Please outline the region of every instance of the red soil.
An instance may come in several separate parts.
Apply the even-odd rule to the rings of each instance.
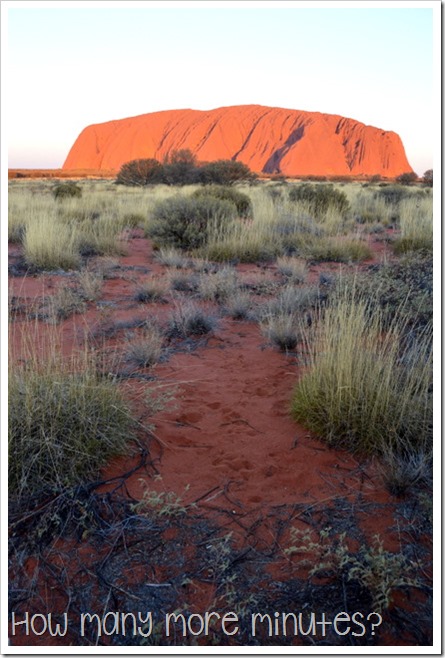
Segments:
[[[250,543],[243,529],[257,521],[256,538],[266,544],[271,541],[271,528],[266,518],[280,506],[306,505],[313,513],[341,497],[384,505],[377,514],[360,513],[358,520],[368,538],[380,533],[387,550],[400,551],[400,537],[394,527],[394,499],[388,494],[374,465],[344,452],[329,448],[292,420],[289,411],[293,388],[304,370],[299,354],[285,355],[268,346],[256,323],[238,322],[221,318],[214,334],[194,350],[173,353],[170,358],[153,369],[157,384],[174,389],[174,401],[155,417],[155,434],[163,451],[153,454],[161,479],[152,479],[143,471],[136,472],[126,483],[129,494],[139,500],[146,486],[155,491],[176,492],[186,505],[198,500],[203,513],[219,510],[221,524],[235,531],[235,538],[241,545]],[[168,305],[142,305],[133,301],[135,282],[147,275],[135,270],[123,274],[121,269],[116,278],[105,281],[101,301],[117,301],[116,308],[111,310],[112,322],[167,316],[171,309]],[[11,293],[18,297],[21,304],[28,306],[67,281],[56,275],[11,277]],[[135,231],[129,242],[129,254],[119,260],[119,266],[149,268],[151,276],[162,276],[165,268],[154,260],[150,243]],[[63,349],[69,351],[83,333],[86,323],[93,332],[104,325],[103,311],[90,302],[85,318],[72,317],[62,323]],[[104,479],[119,475],[137,464],[137,457],[123,457],[114,460],[103,471]],[[141,397],[147,387],[146,382],[130,380],[124,385],[138,411],[143,414]],[[253,265],[238,268],[244,278],[251,275],[272,278],[277,275],[272,267],[266,271]],[[283,558],[273,569],[277,580],[290,577],[289,560]],[[190,598],[199,607],[205,599],[201,586],[195,584],[195,595]],[[108,339],[111,346],[122,347],[122,334]],[[13,263],[19,255],[17,248],[10,247],[10,258]],[[27,644],[30,638],[16,638],[13,643]],[[370,240],[370,244],[381,251],[383,243]],[[295,513],[295,525],[306,527]],[[20,330],[12,334],[12,342],[20,337]],[[312,268],[311,277],[318,277],[318,268]],[[26,322],[16,322],[18,326],[26,331]],[[286,533],[282,538],[284,548],[289,537]],[[45,332],[45,323],[39,322],[40,331]],[[212,600],[212,589],[209,585],[208,600]]]
[[[140,158],[155,158],[162,161],[172,150],[189,149],[199,161],[230,159],[245,163],[253,172],[278,173],[288,176],[321,175],[337,175],[358,176],[377,175],[393,177],[412,170],[407,160],[401,140],[396,133],[365,125],[355,120],[322,113],[248,105],[220,108],[211,111],[179,110],[157,112],[89,126],[83,130],[72,147],[62,169],[119,169],[124,162]]]

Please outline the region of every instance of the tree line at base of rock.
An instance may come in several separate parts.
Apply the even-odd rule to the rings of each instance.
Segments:
[[[240,181],[250,181],[255,180],[257,176],[243,163],[231,160],[221,160],[205,163],[198,163],[194,155],[188,150],[179,150],[174,152],[162,162],[154,158],[133,160],[123,164],[116,178],[116,183],[133,186],[143,186],[162,183],[169,185],[183,185],[200,183],[208,184],[231,185]]]

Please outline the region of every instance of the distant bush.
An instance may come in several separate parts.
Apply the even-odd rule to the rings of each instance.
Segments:
[[[340,213],[346,213],[350,208],[348,199],[345,193],[339,190],[335,189],[333,185],[313,185],[308,183],[304,183],[294,187],[289,192],[289,200],[293,202],[302,202],[309,205],[313,213],[317,216],[324,215],[330,209],[336,210]]]
[[[116,183],[131,186],[144,186],[163,182],[164,172],[163,167],[159,161],[155,159],[136,159],[123,164],[116,178]]]
[[[202,183],[206,184],[231,185],[240,181],[252,181],[257,177],[245,164],[230,160],[220,160],[200,165],[191,151],[186,149],[172,151],[162,163],[155,159],[138,159],[123,164],[116,178],[116,183],[133,186],[143,186],[162,183],[170,185],[181,185]]]
[[[373,194],[376,199],[378,197],[383,199],[387,205],[395,205],[399,204],[401,200],[408,197],[412,193],[401,186],[395,185],[383,185],[385,186],[380,186],[378,191]]]
[[[430,169],[423,174],[423,180],[422,178],[423,183],[430,187],[433,187],[433,171],[434,170]]]
[[[210,184],[231,185],[240,181],[252,181],[256,179],[256,175],[250,170],[248,166],[243,163],[231,160],[218,160],[201,166],[199,170],[199,182]]]
[[[186,250],[198,248],[207,243],[209,226],[216,227],[236,218],[236,209],[233,203],[227,201],[206,196],[199,198],[194,198],[183,196],[177,196],[165,200],[159,203],[154,207],[152,215],[152,224],[148,227],[147,232],[157,245],[163,247],[172,247]]]
[[[249,196],[231,187],[215,185],[211,185],[195,191],[193,195],[196,198],[201,198],[206,196],[229,201],[235,205],[239,217],[246,218],[252,216],[252,204]]]
[[[181,149],[170,153],[164,161],[162,166],[163,176],[163,182],[169,185],[182,185],[193,184],[199,181],[199,170],[196,158],[190,150],[186,149]]]
[[[417,174],[414,172],[405,172],[397,177],[396,180],[399,184],[409,185],[413,183],[417,180]]]
[[[52,191],[53,195],[55,199],[74,198],[80,198],[82,195],[82,190],[77,184],[70,182],[62,183],[55,185]]]
[[[321,182],[325,182],[328,180],[327,176],[323,175],[308,175],[303,178],[308,181]]]

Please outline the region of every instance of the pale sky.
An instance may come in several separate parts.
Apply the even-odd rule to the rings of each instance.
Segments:
[[[87,125],[162,110],[189,108],[206,110],[229,105],[253,104],[343,115],[376,127],[397,132],[402,139],[410,165],[420,175],[433,165],[433,148],[439,139],[438,75],[433,70],[433,32],[440,21],[440,2],[331,2],[327,3],[269,2],[127,3],[99,2],[2,2],[2,21],[7,17],[7,43],[3,40],[3,109],[10,168],[60,168],[77,136]]]

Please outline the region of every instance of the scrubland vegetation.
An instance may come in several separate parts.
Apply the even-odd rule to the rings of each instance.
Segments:
[[[280,350],[283,359],[295,358],[299,372],[289,385],[290,415],[330,447],[351,451],[358,460],[374,460],[381,470],[383,482],[394,496],[413,495],[423,509],[430,493],[433,446],[432,419],[432,191],[427,177],[423,186],[384,183],[264,182],[227,180],[223,186],[215,162],[196,174],[196,164],[182,156],[159,167],[154,162],[123,167],[117,181],[88,181],[61,184],[12,181],[9,193],[9,242],[20,248],[20,260],[11,267],[11,275],[70,274],[69,282],[35,308],[22,309],[17,298],[10,299],[11,346],[9,384],[9,487],[12,506],[33,514],[36,507],[100,478],[100,468],[113,456],[132,449],[146,428],[135,416],[120,379],[125,368],[142,369],[147,380],[155,379],[156,365],[176,349],[215,334],[222,322],[255,322],[266,349]],[[285,555],[308,553],[329,564],[310,573],[330,573],[343,596],[353,586],[380,612],[389,608],[396,588],[422,587],[414,559],[384,550],[378,538],[355,553],[340,535],[322,529],[318,539],[295,530]],[[104,284],[114,271],[134,234],[151,238],[157,263],[163,268],[163,278],[145,272],[131,283],[130,299],[151,309],[146,321],[124,326],[125,344],[99,350],[97,332],[103,340],[119,331],[106,307],[99,307]],[[80,319],[93,304],[104,316],[95,335],[87,332],[87,346],[63,357],[55,325],[76,312]],[[234,597],[233,582],[243,594],[243,577],[226,565],[237,556],[231,541],[219,542],[217,554],[220,565],[218,586],[226,602]],[[158,507],[157,522],[169,516],[164,503],[171,498],[151,492],[149,509],[135,509],[147,521]],[[144,403],[150,415],[157,408],[148,392]],[[375,258],[375,244],[384,246],[383,256]],[[168,395],[161,397],[160,407],[173,403]],[[195,530],[178,525],[188,538]],[[255,277],[243,269],[248,263],[255,269]],[[38,341],[42,332],[49,337],[45,345]],[[193,518],[185,505],[182,517]],[[159,318],[152,308],[166,309]],[[171,183],[182,175],[180,186]]]

